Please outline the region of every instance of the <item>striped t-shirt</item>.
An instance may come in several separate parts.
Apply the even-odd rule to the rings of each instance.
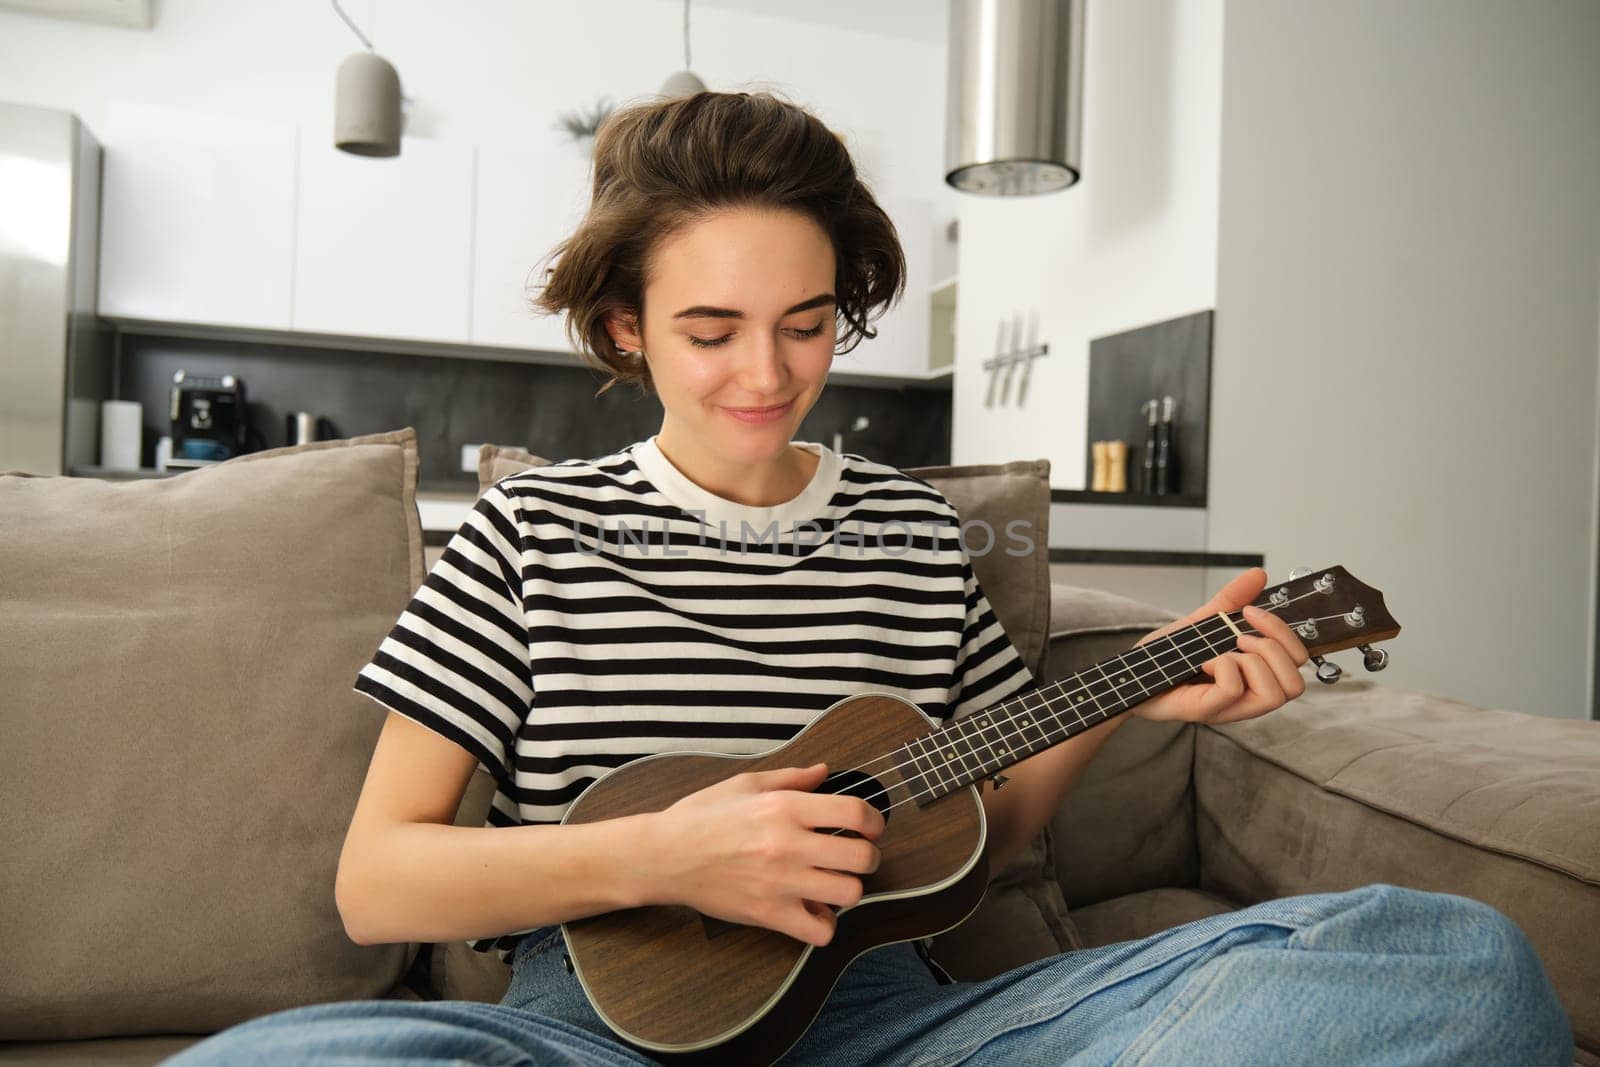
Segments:
[[[776,748],[840,699],[869,692],[897,693],[939,721],[981,709],[1038,684],[996,618],[975,577],[955,507],[931,484],[887,465],[810,442],[793,442],[819,456],[814,476],[797,498],[771,507],[745,506],[709,493],[673,466],[651,437],[603,457],[566,460],[507,476],[486,488],[354,685],[356,691],[463,746],[497,782],[486,826],[558,823],[573,800],[600,775],[641,756],[682,749],[748,755]],[[479,952],[494,949],[503,961],[530,928],[466,942]],[[974,530],[972,545],[990,543]]]

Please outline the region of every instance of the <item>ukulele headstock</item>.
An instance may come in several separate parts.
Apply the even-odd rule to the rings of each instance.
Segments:
[[[1316,663],[1318,680],[1331,683],[1342,673],[1338,667],[1322,660],[1328,653],[1359,646],[1367,671],[1382,670],[1387,664],[1388,652],[1370,646],[1397,636],[1401,628],[1388,611],[1381,592],[1355,578],[1343,567],[1337,565],[1313,572],[1293,571],[1288,581],[1268,584],[1254,604],[1281,617],[1301,640]]]

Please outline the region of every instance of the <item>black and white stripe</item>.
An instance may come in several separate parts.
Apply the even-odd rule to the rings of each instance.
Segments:
[[[722,538],[648,480],[633,455],[638,443],[601,458],[568,460],[507,476],[485,490],[353,688],[464,747],[498,783],[486,825],[558,823],[571,802],[600,775],[635,758],[664,751],[695,750],[747,755],[772,749],[842,698],[868,692],[898,693],[938,720],[980,709],[1037,684],[989,607],[958,536],[958,512],[936,488],[899,470],[852,454],[838,456],[838,484],[801,539]],[[506,959],[526,930],[467,942]]]

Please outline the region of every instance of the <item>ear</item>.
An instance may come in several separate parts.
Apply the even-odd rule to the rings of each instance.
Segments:
[[[619,350],[636,351],[644,349],[643,342],[637,331],[637,317],[622,311],[607,312],[604,322],[608,333]]]

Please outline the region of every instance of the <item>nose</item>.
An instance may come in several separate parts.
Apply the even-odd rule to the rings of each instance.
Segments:
[[[741,354],[737,376],[742,387],[752,395],[769,396],[776,394],[787,380],[788,374],[781,345],[770,334],[756,338]]]

